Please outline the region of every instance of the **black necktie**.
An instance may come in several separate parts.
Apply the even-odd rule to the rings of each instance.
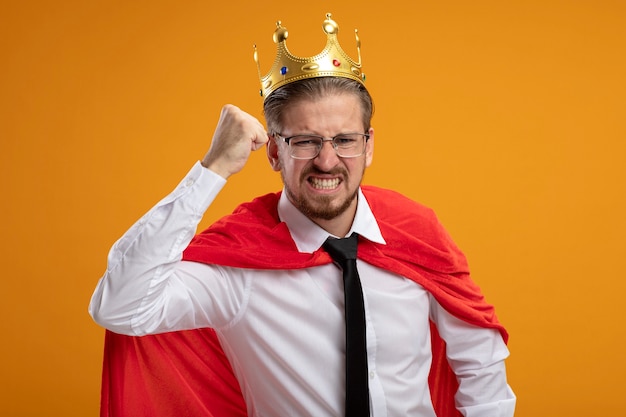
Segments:
[[[346,417],[369,417],[368,369],[367,364],[365,316],[362,289],[356,265],[358,235],[354,232],[350,237],[341,239],[328,238],[323,247],[343,270],[345,306],[346,338],[346,399],[345,412]]]

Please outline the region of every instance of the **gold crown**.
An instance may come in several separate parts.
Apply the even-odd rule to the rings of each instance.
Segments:
[[[277,46],[277,54],[273,66],[267,75],[261,77],[261,72],[256,45],[254,45],[254,59],[257,65],[261,86],[260,94],[265,99],[278,88],[289,83],[307,78],[324,77],[331,76],[349,78],[364,84],[365,76],[361,70],[360,40],[356,28],[355,33],[358,57],[358,62],[354,61],[343,51],[337,39],[338,27],[337,23],[331,19],[331,14],[327,13],[323,25],[323,29],[327,36],[327,43],[322,52],[314,56],[306,58],[296,56],[290,53],[286,45],[288,34],[287,29],[281,25],[281,21],[276,22],[277,27],[272,37]]]

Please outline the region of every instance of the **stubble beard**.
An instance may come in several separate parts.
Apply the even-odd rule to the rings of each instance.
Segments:
[[[305,197],[296,195],[293,191],[286,183],[283,172],[281,169],[281,176],[287,195],[294,206],[307,217],[313,220],[317,219],[322,220],[332,220],[339,216],[349,209],[357,197],[358,193],[358,188],[338,205],[332,206],[333,198],[328,196],[317,196],[311,199]],[[300,183],[307,182],[306,178],[310,173],[319,172],[313,168],[305,171],[301,174]],[[344,170],[339,170],[339,172],[331,172],[331,174],[341,174],[344,179],[347,178],[347,172]]]

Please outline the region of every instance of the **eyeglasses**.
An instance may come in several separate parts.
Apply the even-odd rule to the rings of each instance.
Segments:
[[[285,141],[289,148],[290,156],[295,159],[307,160],[316,158],[320,152],[324,142],[330,141],[337,155],[343,158],[352,158],[364,155],[366,144],[370,137],[370,134],[354,133],[342,133],[330,138],[326,138],[317,135],[305,134],[296,135],[289,137],[284,137],[278,133],[274,133],[275,136]]]

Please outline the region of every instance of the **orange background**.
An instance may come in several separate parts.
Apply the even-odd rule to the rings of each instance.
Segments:
[[[340,39],[348,53],[355,54],[353,28],[359,28],[368,86],[375,98],[376,153],[365,181],[396,189],[434,208],[469,258],[475,278],[511,333],[509,379],[519,398],[517,417],[624,415],[625,334],[623,309],[626,214],[626,59],[626,6],[621,1],[394,1],[328,2],[90,1],[86,0],[4,2],[0,9],[0,160],[2,237],[0,411],[1,416],[97,416],[103,332],[87,315],[88,300],[105,265],[108,248],[140,215],[173,188],[194,162],[205,154],[222,104],[233,103],[260,117],[261,104],[251,45],[258,43],[263,73],[269,69],[275,52],[271,38],[277,18],[290,30],[289,46],[294,54],[316,54],[325,43],[320,23],[330,10],[341,27]],[[239,202],[280,187],[279,176],[271,171],[262,152],[257,152],[243,172],[230,180],[201,226],[230,211]]]

